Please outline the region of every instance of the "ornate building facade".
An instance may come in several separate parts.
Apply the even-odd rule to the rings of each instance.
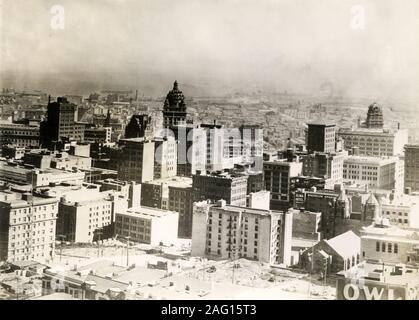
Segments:
[[[186,122],[186,114],[187,116],[185,100],[183,93],[179,90],[177,81],[175,81],[173,88],[167,95],[164,103],[163,112],[163,124],[164,128],[170,128],[171,126],[181,124]]]

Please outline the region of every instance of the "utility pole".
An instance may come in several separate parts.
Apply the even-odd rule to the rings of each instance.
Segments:
[[[324,275],[324,286],[328,285],[327,284],[327,275],[328,261],[329,257],[327,257],[329,256],[325,257]]]
[[[129,241],[131,237],[129,236],[126,237],[127,241],[127,268],[129,265]]]
[[[60,263],[62,259],[62,253],[63,239],[66,239],[66,235],[61,235],[63,234],[57,236],[60,240]]]
[[[103,233],[104,232],[100,229],[99,228],[96,232],[96,233],[98,237],[98,257],[100,257],[100,245],[101,237]]]
[[[19,278],[20,277],[16,276],[16,300],[19,300]]]
[[[314,267],[314,245],[312,246],[311,261],[310,277],[309,288],[309,298],[311,295],[311,291],[312,279],[312,275]]]
[[[235,263],[236,253],[236,249],[234,245],[232,252],[233,255],[232,260],[233,264],[232,269],[232,284],[236,283],[235,282]]]

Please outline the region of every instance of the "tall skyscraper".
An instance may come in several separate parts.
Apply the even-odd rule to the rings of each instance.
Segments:
[[[252,162],[252,170],[257,171],[263,170],[263,128],[258,125],[242,125],[239,129],[241,134],[242,142],[242,150],[243,160]]]
[[[343,183],[343,173],[344,161],[348,155],[348,151],[342,151],[338,152],[331,152],[327,153],[321,152],[316,152],[303,156],[303,169],[302,171],[303,175],[308,176],[322,178],[326,179],[326,188],[333,188],[334,185]]]
[[[246,207],[247,184],[248,176],[241,174],[229,173],[225,172],[213,173],[205,175],[197,172],[197,174],[193,175],[193,185],[194,201],[210,200],[212,201],[225,200],[227,204]]]
[[[369,106],[367,116],[366,123],[366,127],[369,128],[383,128],[384,124],[383,119],[383,115],[381,107],[376,103],[374,103]]]
[[[318,122],[308,123],[307,142],[307,149],[310,153],[315,151],[329,153],[335,151],[335,140],[336,128],[335,124],[329,123],[322,121]]]
[[[359,122],[357,127],[347,128],[341,128],[338,133],[338,137],[344,140],[344,149],[354,155],[367,156],[387,156],[402,155],[404,151],[404,145],[408,143],[408,131],[399,127],[395,129],[384,128],[383,118],[381,108],[375,103],[369,106],[366,121],[362,124]]]
[[[153,141],[155,145],[154,170],[154,179],[158,179],[176,176],[177,172],[177,143],[173,136],[169,136],[167,137],[154,137]]]
[[[142,182],[153,180],[154,176],[154,163],[155,145],[154,141],[149,140],[142,138],[133,138],[129,139],[120,139],[119,141],[120,149],[115,152],[112,156],[114,161],[116,161],[119,180],[134,181],[138,183],[144,183]]]
[[[110,127],[111,125],[111,116],[110,109],[108,109],[106,119],[105,117],[104,127]]]
[[[192,256],[198,256],[220,259],[231,259],[244,258],[272,264],[283,264],[287,266],[291,264],[291,247],[293,211],[283,212],[227,205],[225,201],[219,201],[215,204],[210,204],[205,201],[194,203],[192,226],[192,245],[191,252]]]
[[[419,191],[419,145],[406,145],[404,149],[405,151],[405,164],[404,187],[406,188],[411,188],[412,191]]]
[[[40,132],[40,141],[42,146],[47,147],[51,146],[52,143],[64,139],[80,141],[84,141],[84,136],[85,124],[79,123],[77,121],[77,105],[71,103],[64,97],[58,97],[56,102],[51,102],[49,101],[47,109],[47,120],[41,123]]]
[[[178,143],[177,168],[177,175],[190,177],[198,171],[206,171],[206,131],[198,125],[190,124],[182,124],[180,125],[172,126],[171,128]]]
[[[183,93],[179,90],[177,81],[175,81],[173,88],[167,95],[164,103],[163,112],[163,126],[166,128],[170,128],[170,126],[181,124],[186,122],[186,114],[187,116],[186,105],[184,99],[185,99]]]
[[[150,137],[152,136],[152,125],[151,120],[153,119],[147,115],[133,115],[130,120],[125,129],[125,138],[140,138],[145,136]]]
[[[290,181],[291,177],[296,177],[302,173],[302,162],[289,162],[284,159],[280,160],[272,161],[264,163],[264,175],[265,189],[271,192],[270,208],[274,210],[281,210],[290,207]]]
[[[56,224],[58,208],[58,199],[53,197],[34,195],[27,193],[23,194],[6,191],[0,193],[0,261],[34,261],[51,262],[55,255],[54,250],[55,246]]]
[[[218,125],[215,120],[213,124],[201,124],[201,128],[205,129],[206,135],[206,171],[218,171],[224,169],[224,133],[225,129],[223,125]]]

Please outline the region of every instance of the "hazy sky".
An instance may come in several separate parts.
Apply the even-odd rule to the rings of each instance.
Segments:
[[[204,83],[208,81],[227,86],[239,87],[249,85],[271,89],[308,92],[315,92],[332,86],[335,90],[348,95],[375,95],[419,97],[419,0],[370,0],[366,1],[336,0],[71,0],[34,0],[0,0],[2,16],[0,27],[1,41],[1,65],[3,85],[11,81],[17,85],[60,84],[64,89],[82,86],[92,81],[108,86],[113,83],[117,86],[170,87],[175,77],[182,83]],[[60,4],[65,10],[64,30],[51,29],[51,6]],[[362,5],[365,10],[365,29],[350,28],[355,15],[350,10],[355,5]]]

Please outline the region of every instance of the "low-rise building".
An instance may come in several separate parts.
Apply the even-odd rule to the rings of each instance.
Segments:
[[[379,128],[343,128],[338,131],[338,136],[343,139],[345,150],[351,150],[356,146],[358,149],[358,154],[362,156],[383,157],[381,156],[389,157],[397,155],[402,155],[404,151],[404,145],[408,143],[408,132],[406,129],[394,130]]]
[[[402,228],[419,228],[419,196],[409,194],[405,194],[398,192],[393,191],[393,192],[386,196],[381,198],[381,204],[380,202],[383,217],[389,219],[390,225],[395,225]]]
[[[39,147],[40,137],[39,125],[33,126],[29,125],[6,122],[0,122],[0,146],[4,145],[9,144],[15,145],[19,147]]]
[[[386,218],[384,218],[367,227],[364,227],[361,231],[361,240],[362,260],[372,259],[384,263],[410,263],[412,259],[412,255],[419,246],[419,229],[402,229],[396,226],[391,226]]]
[[[8,182],[20,184],[30,184],[35,188],[44,186],[48,186],[51,184],[58,184],[66,182],[78,184],[82,184],[85,178],[85,173],[81,171],[75,170],[68,171],[51,168],[41,169],[34,169],[33,166],[27,165],[22,166],[16,163],[12,162],[0,161],[0,177],[4,180]]]
[[[312,247],[304,251],[300,259],[301,266],[307,270],[323,274],[336,273],[343,270],[347,270],[356,265],[360,262],[360,252],[361,244],[360,239],[356,234],[351,231],[347,231],[347,232],[330,239],[321,241]]]
[[[86,128],[85,130],[84,137],[85,141],[89,142],[100,143],[104,143],[106,144],[111,142],[112,128],[113,127],[100,127],[96,128]]]
[[[403,192],[403,177],[401,176],[403,163],[398,157],[377,157],[355,156],[350,156],[344,161],[343,174],[344,181],[349,181],[360,184],[365,183],[369,188],[390,190],[395,189]]]
[[[92,161],[91,157],[83,157],[79,156],[71,155],[66,152],[61,152],[59,153],[55,153],[51,161],[51,167],[54,168],[64,170],[70,170],[74,169],[83,170],[90,170],[91,168]]]
[[[64,195],[61,199],[59,205],[57,227],[57,235],[65,236],[66,241],[81,243],[90,243],[94,241],[111,237],[114,235],[114,230],[115,214],[118,212],[124,212],[128,206],[127,198],[116,192],[97,192],[90,194],[76,194],[69,196]]]
[[[419,300],[419,268],[411,265],[401,264],[384,264],[380,262],[372,261],[365,261],[360,264],[348,270],[338,273],[336,289],[337,300]]]
[[[268,191],[263,191],[253,192],[247,195],[247,204],[246,206],[250,208],[261,209],[269,210],[270,206],[270,192]]]
[[[149,244],[153,246],[165,245],[168,246],[175,244],[177,242],[178,228],[178,221],[179,217],[177,212],[142,206],[138,206],[116,214],[115,233],[118,236],[125,237],[129,237],[130,241]]]

